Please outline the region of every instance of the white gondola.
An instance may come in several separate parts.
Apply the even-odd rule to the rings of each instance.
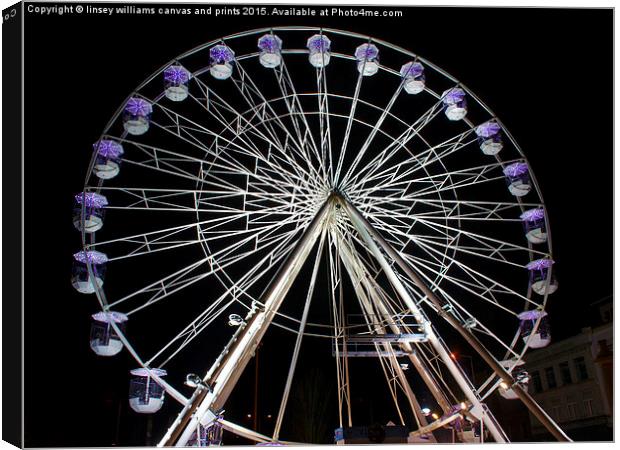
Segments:
[[[529,175],[529,169],[527,164],[522,162],[516,162],[505,167],[503,171],[508,185],[508,189],[511,194],[517,197],[521,197],[529,193],[532,187]]]
[[[320,34],[315,34],[307,40],[307,47],[309,51],[309,60],[312,66],[319,68],[327,66],[329,64],[331,55],[331,41],[327,36]]]
[[[189,94],[189,82],[191,75],[189,71],[180,65],[171,65],[164,72],[165,96],[172,101],[179,102],[185,100]]]
[[[528,372],[524,368],[524,364],[523,360],[512,359],[508,360],[502,361],[499,363],[512,375],[515,380],[515,383],[519,384],[521,388],[527,392],[530,378]],[[519,398],[515,391],[511,387],[500,384],[498,391],[501,396],[506,399],[513,400]]]
[[[503,142],[501,130],[501,126],[495,121],[491,120],[476,127],[475,132],[477,136],[478,143],[482,152],[487,155],[496,155],[503,149]]]
[[[452,88],[443,92],[442,97],[442,101],[444,105],[444,112],[447,118],[452,121],[462,120],[467,114],[467,105],[466,94],[464,90],[460,88]]]
[[[557,290],[558,284],[556,278],[550,269],[554,262],[552,259],[543,258],[529,262],[526,266],[530,273],[530,286],[534,292],[540,295],[551,294]]]
[[[356,47],[355,56],[357,63],[358,72],[365,76],[371,76],[377,73],[379,69],[379,50],[375,45],[366,43]]]
[[[123,344],[118,335],[111,324],[113,322],[124,332],[126,323],[129,318],[124,314],[119,312],[109,311],[103,311],[92,315],[93,321],[91,325],[90,342],[90,347],[97,355],[104,356],[112,356],[117,354],[123,349]]]
[[[259,61],[262,66],[266,68],[274,68],[280,65],[282,60],[281,52],[282,46],[282,41],[278,36],[271,34],[266,34],[258,40],[258,47],[260,51],[259,57]]]
[[[86,294],[94,293],[97,287],[101,287],[103,284],[107,256],[103,253],[95,251],[81,251],[74,254],[74,261],[72,269],[72,285],[78,292]],[[94,280],[89,271],[89,264],[93,274]]]
[[[536,310],[524,311],[518,315],[520,322],[520,333],[523,340],[531,348],[542,348],[547,346],[551,341],[551,336],[550,327],[547,314],[545,311]],[[534,328],[538,319],[540,319],[537,330],[534,333]]]
[[[233,74],[233,64],[235,57],[234,51],[227,46],[222,44],[219,45],[216,45],[210,49],[209,53],[210,57],[210,74],[215,78],[219,80],[226,80]]]
[[[116,141],[110,140],[101,140],[93,144],[96,154],[96,160],[93,168],[93,172],[98,178],[106,180],[114,178],[120,172],[121,158],[124,153],[122,145]]]
[[[534,208],[526,211],[520,215],[525,231],[525,235],[528,241],[534,244],[539,244],[547,241],[547,236],[544,208]]]
[[[129,399],[130,406],[135,412],[146,414],[154,413],[161,409],[164,403],[165,391],[156,381],[152,379],[150,372],[154,373],[157,377],[162,377],[166,375],[166,371],[162,369],[152,369],[148,370],[144,368],[139,368],[130,371],[133,376],[130,382]]]
[[[142,98],[136,97],[130,98],[125,107],[123,114],[123,125],[125,130],[132,135],[142,135],[148,131],[152,113],[152,104]]]
[[[104,211],[104,207],[108,204],[106,196],[91,192],[83,192],[75,196],[75,202],[73,216],[73,223],[76,229],[88,233],[92,233],[101,229],[103,225]]]
[[[400,73],[403,79],[403,89],[409,94],[417,94],[424,91],[425,85],[425,79],[424,68],[422,64],[418,62],[410,62],[403,65],[400,70]]]

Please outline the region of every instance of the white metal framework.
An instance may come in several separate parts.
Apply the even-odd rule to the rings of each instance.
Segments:
[[[520,216],[528,210],[545,208],[535,177],[528,166],[526,185],[513,186],[505,171],[513,164],[528,164],[524,154],[503,124],[466,86],[425,59],[382,40],[340,30],[311,27],[276,27],[239,33],[201,45],[166,64],[135,89],[127,100],[139,99],[152,107],[127,119],[126,102],[112,118],[100,138],[123,145],[122,162],[100,177],[101,161],[95,151],[83,190],[107,198],[105,224],[95,233],[82,226],[83,250],[103,252],[107,257],[106,283],[93,285],[103,311],[123,313],[128,325],[126,333],[114,320],[109,323],[125,347],[167,393],[182,404],[182,411],[159,445],[185,445],[198,428],[214,421],[270,324],[294,333],[295,345],[273,436],[267,437],[225,421],[225,428],[260,441],[278,441],[303,337],[332,339],[337,370],[340,426],[352,425],[348,358],[355,356],[353,345],[364,344],[381,364],[400,420],[404,406],[412,410],[421,435],[461,417],[481,421],[497,443],[508,440],[484,402],[503,382],[521,393],[522,389],[499,361],[522,360],[530,342],[519,333],[519,313],[544,309],[550,288],[539,295],[529,287],[527,264],[536,259],[551,259],[551,231],[535,244],[526,239]],[[237,326],[223,352],[201,354],[205,375],[189,399],[156,371],[192,352],[232,313],[242,313],[233,320]],[[441,339],[447,329],[457,329],[495,372],[475,385],[451,356],[451,343]],[[419,374],[445,416],[430,425],[401,365],[404,357]],[[286,295],[306,263],[312,270],[301,308],[286,308]],[[318,290],[329,297],[331,316],[323,322],[309,320]],[[491,122],[501,129],[502,143],[491,148],[479,139],[478,126]],[[185,69],[190,76],[171,85],[163,83],[171,67]],[[424,78],[401,72],[400,67],[409,62],[423,66]],[[279,47],[257,48],[257,40],[267,35],[281,39]],[[539,417],[560,440],[566,438],[556,425],[538,408]],[[329,38],[331,47],[304,46],[312,35]],[[469,103],[446,101],[455,89],[462,91]],[[369,43],[379,52],[373,53],[360,60],[360,46]],[[317,279],[320,265],[327,264],[329,283]],[[232,51],[214,60],[212,49],[217,45]],[[467,116],[455,121],[455,108],[466,109]],[[350,313],[365,318],[360,324],[349,323]],[[526,392],[520,394],[529,407],[536,409]],[[551,286],[551,267],[541,285]]]

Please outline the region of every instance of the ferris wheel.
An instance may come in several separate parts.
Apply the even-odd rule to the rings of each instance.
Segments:
[[[528,375],[522,368],[528,348],[545,347],[551,340],[545,304],[558,285],[552,271],[551,235],[541,192],[524,153],[501,121],[463,83],[416,54],[378,39],[342,30],[309,27],[275,27],[244,32],[214,40],[182,54],[153,73],[128,96],[95,144],[83,191],[75,196],[74,226],[81,231],[83,247],[75,253],[72,282],[78,292],[96,295],[100,311],[92,316],[91,349],[107,358],[127,349],[137,362],[131,374],[130,405],[139,414],[159,411],[167,395],[180,404],[179,417],[163,435],[160,445],[200,445],[216,435],[217,426],[260,442],[278,442],[303,339],[330,339],[337,370],[339,427],[352,426],[348,358],[373,357],[380,362],[399,417],[409,407],[417,424],[410,438],[433,441],[433,430],[451,424],[467,442],[467,424],[481,423],[497,443],[509,440],[484,401],[496,391],[506,399],[521,399],[558,440],[569,439],[527,393]],[[295,344],[272,437],[224,420],[221,410],[270,325],[290,332]],[[451,349],[454,334],[473,348],[493,373],[475,384],[454,358]],[[411,364],[442,411],[432,420],[423,412],[405,370]],[[187,367],[186,387],[166,382],[167,369],[199,350],[200,367]],[[209,355],[200,344],[215,334],[229,333],[228,344]],[[291,302],[286,293],[301,282],[306,296]],[[320,300],[330,316],[314,313]],[[321,267],[328,273],[327,281],[318,277]]]

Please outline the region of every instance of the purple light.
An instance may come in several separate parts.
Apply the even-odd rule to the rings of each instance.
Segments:
[[[526,211],[520,215],[521,220],[527,222],[534,222],[540,220],[544,218],[544,209],[542,208],[534,208],[536,209],[531,209]]]
[[[234,60],[234,51],[225,45],[216,45],[210,49],[210,55],[211,59],[217,62],[230,62]]]
[[[358,61],[371,60],[378,58],[379,51],[377,47],[373,44],[363,44],[358,46],[355,52],[355,56]]]
[[[316,34],[309,38],[307,42],[307,47],[310,51],[319,52],[328,52],[330,49],[331,43],[330,39],[323,35]]]
[[[107,255],[103,253],[96,251],[80,251],[73,255],[75,260],[84,264],[89,262],[96,265],[105,264],[108,260]]]
[[[154,368],[150,369],[142,368],[138,368],[130,371],[131,374],[137,376],[146,377],[150,377],[151,373],[152,373],[157,376],[160,377],[166,376],[167,374],[166,370],[162,369]]]
[[[462,102],[465,98],[466,94],[464,90],[460,88],[454,88],[446,90],[442,95],[442,99],[445,105],[451,105],[456,104]]]
[[[119,158],[124,152],[122,145],[112,140],[102,140],[93,144],[94,149],[96,150],[98,154],[106,158],[110,158],[115,159]]]
[[[477,135],[484,138],[488,138],[496,135],[500,132],[501,128],[497,122],[493,121],[489,121],[485,123],[478,126],[475,131]]]
[[[152,113],[152,105],[147,101],[141,98],[135,97],[130,98],[125,107],[125,111],[134,116],[140,116],[145,117]]]
[[[535,310],[531,310],[529,311],[525,311],[521,313],[516,316],[521,320],[536,320],[539,318],[547,316],[547,314],[545,311]]]
[[[258,40],[258,49],[271,53],[280,52],[282,45],[282,41],[277,35],[267,34],[263,36]]]
[[[552,259],[542,258],[544,259],[540,259],[532,261],[526,265],[526,268],[531,271],[534,270],[540,270],[544,269],[549,268],[555,263]]]
[[[108,205],[107,197],[96,193],[90,192],[87,193],[83,192],[75,195],[75,199],[77,203],[87,207],[88,208],[102,208]]]
[[[519,162],[508,165],[503,171],[504,175],[508,176],[513,178],[524,174],[528,172],[528,165],[522,162]]]
[[[180,65],[174,65],[167,68],[164,72],[164,77],[165,81],[178,85],[187,83],[190,79],[191,75],[187,69]]]
[[[422,64],[418,62],[409,62],[401,67],[400,72],[401,75],[406,78],[409,77],[414,77],[412,78],[418,77],[424,73],[424,68]]]
[[[102,311],[97,313],[96,313],[91,316],[94,320],[101,322],[108,323],[114,322],[118,324],[121,323],[126,322],[128,319],[127,315],[119,312],[111,311],[106,312]]]

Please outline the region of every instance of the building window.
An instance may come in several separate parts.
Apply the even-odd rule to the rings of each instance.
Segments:
[[[543,391],[542,381],[540,376],[540,372],[538,371],[533,371],[531,374],[531,378],[534,390],[535,393],[539,393]]]
[[[583,401],[584,407],[584,414],[586,417],[590,417],[593,416],[592,405],[592,399],[587,399]]]
[[[571,374],[569,364],[568,362],[563,362],[559,364],[562,382],[563,385],[571,384],[572,382]]]
[[[545,369],[545,373],[547,381],[548,388],[552,389],[557,387],[557,384],[555,376],[554,368],[553,367],[549,367]]]
[[[575,420],[577,417],[577,404],[575,403],[569,403],[567,406],[568,420]]]
[[[579,357],[574,359],[574,364],[575,366],[578,379],[581,381],[587,380],[589,378],[587,368],[586,366],[584,357]]]
[[[562,420],[561,413],[561,406],[556,406],[552,407],[552,415],[554,419],[560,421]]]

